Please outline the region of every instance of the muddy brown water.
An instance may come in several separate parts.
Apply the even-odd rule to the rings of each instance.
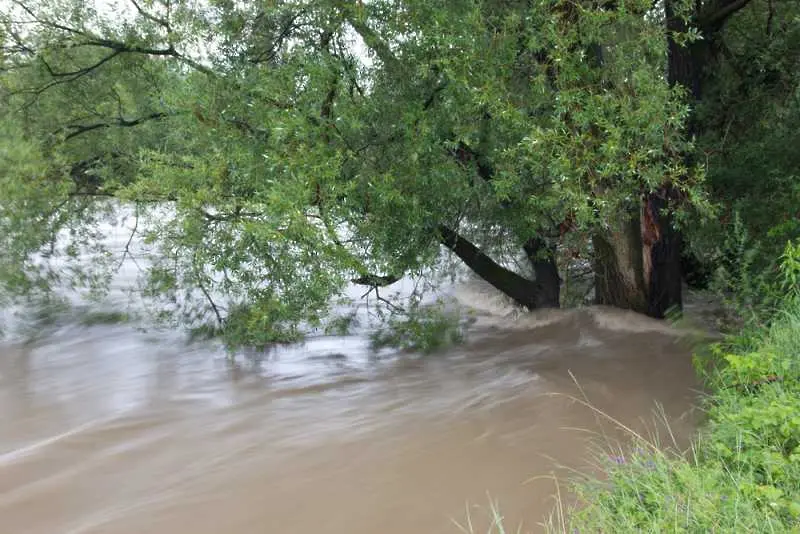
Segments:
[[[626,312],[592,309],[516,317],[485,315],[473,328],[466,343],[436,356],[400,354],[374,359],[364,336],[312,338],[302,345],[232,360],[212,344],[186,345],[177,334],[139,332],[128,326],[65,327],[30,345],[0,345],[0,532],[19,534],[119,534],[410,533],[458,533],[453,521],[464,522],[469,507],[476,531],[485,532],[488,500],[496,500],[509,525],[532,533],[553,507],[554,483],[541,476],[555,473],[565,481],[572,470],[588,468],[600,428],[596,414],[568,397],[583,394],[598,408],[638,431],[647,428],[656,402],[661,405],[679,442],[693,430],[691,407],[698,387],[691,365],[689,346],[665,324]],[[626,437],[605,424],[608,439]]]

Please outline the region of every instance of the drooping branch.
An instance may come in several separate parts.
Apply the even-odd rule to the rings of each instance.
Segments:
[[[124,248],[122,256],[115,270],[119,272],[128,257],[141,272],[142,270],[130,249],[134,239],[138,231],[140,217],[139,216],[139,205],[137,202],[134,215],[134,224],[128,239]]]
[[[68,81],[72,81],[88,74],[100,67],[107,62],[113,59],[122,53],[120,50],[113,50],[112,52],[102,58],[92,65],[71,71],[63,72],[58,72],[53,69],[45,59],[41,56],[38,57],[39,61],[43,64],[49,75],[55,78],[68,78]]]
[[[109,55],[105,56],[94,64],[83,68],[67,72],[55,72],[42,56],[38,56],[39,61],[45,68],[53,79],[40,87],[23,89],[10,94],[30,94],[34,96],[24,107],[28,107],[34,104],[37,100],[39,96],[49,89],[58,85],[69,83],[77,80],[91,73],[116,57],[122,53],[118,51],[113,51]]]
[[[136,45],[99,36],[88,30],[69,26],[63,23],[40,17],[33,9],[20,0],[12,0],[12,3],[26,13],[30,18],[29,22],[51,30],[58,30],[70,37],[65,37],[68,47],[91,46],[109,49],[116,53],[101,60],[100,64],[104,63],[119,54],[138,54],[167,57],[171,57],[202,73],[209,75],[215,74],[212,70],[196,61],[180,53],[172,43],[162,47],[156,47]],[[168,21],[159,19],[153,15],[148,16],[143,13],[145,17],[158,22],[162,27],[166,22],[166,27],[170,27]],[[100,65],[95,65],[76,72],[82,76],[87,69],[92,70]],[[138,10],[142,13],[139,5],[134,3]]]
[[[210,308],[213,312],[219,326],[223,326],[225,323],[219,307],[212,297],[204,282],[205,275],[202,271],[203,267],[198,264],[197,251],[194,251],[192,258],[192,263],[195,279],[195,283],[202,293]]]

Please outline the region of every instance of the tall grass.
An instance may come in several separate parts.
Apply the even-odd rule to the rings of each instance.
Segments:
[[[466,507],[464,519],[460,522],[454,519],[452,521],[459,531],[465,534],[475,534],[479,533],[486,534],[522,534],[522,525],[519,525],[516,530],[507,529],[497,501],[489,497],[489,503],[488,508],[477,507],[473,507],[479,514],[487,516],[482,522],[488,522],[488,526],[478,530],[473,519],[473,512],[469,506]]]

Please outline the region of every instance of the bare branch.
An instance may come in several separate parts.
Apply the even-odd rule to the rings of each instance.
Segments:
[[[389,286],[401,280],[401,277],[390,275],[382,275],[366,274],[357,278],[351,279],[351,283],[359,285],[370,286],[374,288]]]
[[[161,26],[165,28],[167,32],[171,32],[171,26],[168,20],[158,17],[144,10],[136,0],[130,0],[137,10],[144,18]]]
[[[401,307],[396,305],[388,300],[384,298],[380,295],[378,287],[374,287],[375,296],[378,301],[382,302],[388,306],[392,310],[396,312],[405,313],[405,309]]]
[[[155,112],[148,115],[134,119],[129,120],[122,117],[115,120],[83,125],[72,125],[66,126],[60,130],[68,129],[73,130],[65,136],[64,140],[67,141],[82,134],[95,130],[109,128],[113,126],[124,127],[133,127],[148,121],[155,120],[159,120],[172,115],[162,112]]]
[[[127,257],[129,256],[133,258],[132,254],[130,252],[130,246],[137,232],[139,221],[139,208],[137,204],[136,210],[134,226],[124,248],[122,257],[117,267],[117,272],[122,267]]]

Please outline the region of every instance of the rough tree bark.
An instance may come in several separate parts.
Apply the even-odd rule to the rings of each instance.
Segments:
[[[592,242],[594,251],[595,288],[596,303],[629,309],[645,313],[647,309],[647,289],[644,279],[644,264],[642,254],[642,240],[639,216],[634,213],[631,217],[612,222],[607,232],[594,234]]]
[[[556,308],[560,306],[560,289],[562,280],[559,275],[556,257],[556,247],[537,237],[527,239],[523,247],[534,273],[534,281],[537,286],[537,307],[544,308]]]
[[[665,183],[661,187],[645,196],[642,208],[642,240],[647,303],[645,311],[648,315],[662,319],[669,309],[682,309],[682,284],[683,276],[681,263],[682,235],[673,225],[673,211],[678,198],[678,192],[671,183]],[[676,13],[675,0],[665,0],[665,7],[668,47],[668,60],[667,77],[670,85],[681,84],[687,89],[692,100],[699,100],[703,55],[701,48],[707,46],[702,40],[683,47],[674,40],[673,35],[687,31],[687,21]],[[694,128],[694,116],[689,116],[686,135],[692,135]]]
[[[664,318],[669,309],[682,309],[682,267],[681,263],[682,233],[674,227],[672,210],[677,198],[676,190],[670,185],[665,185],[657,191],[648,195],[643,206],[642,220],[649,222],[649,229],[643,229],[642,240],[643,273],[646,286],[646,315],[657,318]]]
[[[650,235],[643,233],[643,240],[647,289],[647,315],[663,318],[669,309],[682,308],[682,282],[685,274],[682,267],[683,238],[681,232],[674,227],[674,209],[680,201],[680,193],[671,183],[665,183],[657,190],[646,196],[641,218],[652,221]],[[703,38],[682,47],[672,37],[689,29],[686,20],[677,10],[678,0],[665,0],[665,9],[668,44],[668,65],[667,74],[670,85],[681,85],[688,91],[692,106],[692,112],[687,121],[687,135],[691,136],[699,134],[699,126],[694,112],[702,97],[705,71],[712,61],[715,45],[724,26],[729,17],[747,5],[750,0],[720,0],[706,4],[696,3],[689,24],[696,25]],[[692,154],[685,154],[687,167],[692,165]]]
[[[682,264],[683,236],[674,226],[674,211],[681,199],[680,191],[671,183],[664,183],[656,190],[644,196],[638,219],[640,223],[639,239],[641,252],[639,259],[630,251],[636,239],[630,226],[627,232],[612,231],[607,235],[596,235],[594,241],[597,273],[596,292],[598,302],[624,308],[631,308],[657,318],[663,318],[669,310],[682,308],[682,283],[685,275]],[[665,0],[665,9],[668,49],[667,80],[672,85],[680,85],[686,88],[693,110],[701,98],[706,69],[713,60],[715,44],[728,18],[747,5],[750,0],[719,0],[706,3],[696,3],[688,22],[678,11],[678,0]],[[703,38],[684,46],[676,42],[673,37],[677,33],[685,33],[689,25],[695,25],[700,31]],[[696,116],[692,112],[687,121],[687,133],[690,137],[699,133]],[[684,154],[689,167],[692,162],[692,154]],[[640,272],[643,283],[637,282]],[[641,268],[636,267],[641,259]]]

